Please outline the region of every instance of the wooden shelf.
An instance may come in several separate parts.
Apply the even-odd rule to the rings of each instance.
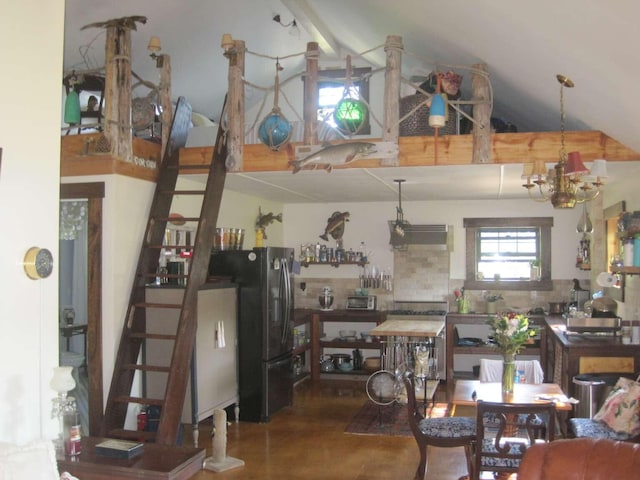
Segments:
[[[365,262],[312,262],[300,261],[301,266],[306,267],[313,265],[327,266],[331,266],[336,268],[342,265],[357,265],[363,267],[368,264]]]
[[[610,270],[612,273],[621,274],[636,275],[640,275],[640,267],[631,266],[627,266],[619,267],[612,266],[611,265]]]
[[[359,341],[332,340],[328,341],[321,341],[320,344],[321,348],[347,348],[356,349],[354,348],[363,349],[379,349],[381,346],[381,342],[377,341],[371,342]]]

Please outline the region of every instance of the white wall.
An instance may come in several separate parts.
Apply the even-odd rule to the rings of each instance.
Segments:
[[[453,279],[465,279],[465,232],[463,226],[463,217],[503,217],[526,216],[554,217],[554,226],[552,230],[552,279],[589,279],[589,273],[578,270],[575,266],[576,252],[580,236],[575,231],[581,209],[565,210],[554,210],[549,203],[537,203],[530,200],[513,201],[457,201],[403,202],[404,219],[414,224],[447,224],[452,228],[453,244],[450,274]],[[299,249],[301,244],[323,242],[318,236],[323,233],[328,219],[334,211],[350,211],[350,218],[346,226],[343,239],[345,248],[356,250],[361,240],[365,241],[370,255],[370,262],[384,269],[393,268],[393,253],[389,244],[389,233],[387,221],[395,219],[397,203],[392,202],[374,203],[314,204],[285,204],[285,244]],[[303,272],[304,277],[320,278],[327,277],[354,277],[358,275],[358,267],[347,266],[338,268],[311,267]]]
[[[64,0],[25,0],[20,2],[3,2],[0,24],[0,44],[2,48],[3,74],[0,78],[0,146],[3,150],[0,174],[0,220],[3,226],[3,234],[0,238],[0,270],[4,279],[0,291],[0,321],[3,325],[0,340],[0,441],[22,443],[41,437],[54,438],[57,424],[50,418],[51,398],[56,394],[48,386],[54,366],[58,364],[58,295],[57,265],[49,278],[36,281],[27,278],[23,270],[22,260],[27,249],[33,246],[49,248],[57,261],[58,253],[59,167],[62,58],[64,23]]]

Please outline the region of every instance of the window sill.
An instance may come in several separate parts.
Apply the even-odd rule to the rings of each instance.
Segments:
[[[484,280],[465,280],[464,285],[465,290],[482,290],[525,291],[549,291],[553,290],[553,281],[544,279],[539,281],[506,281]]]

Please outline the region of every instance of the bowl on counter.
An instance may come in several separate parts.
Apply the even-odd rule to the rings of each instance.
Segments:
[[[363,369],[368,372],[373,373],[381,369],[381,364],[380,357],[366,357],[363,363]]]
[[[357,336],[357,334],[355,330],[339,330],[339,335],[342,340],[347,340],[352,341],[356,340]]]

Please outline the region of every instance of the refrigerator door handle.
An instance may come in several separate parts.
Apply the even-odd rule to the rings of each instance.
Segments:
[[[290,319],[291,311],[290,313],[291,299],[291,288],[289,267],[287,259],[283,258],[281,261],[281,296],[283,293],[284,300],[281,304],[284,311],[283,319],[284,325],[283,324],[281,344],[285,344],[289,334],[290,325],[289,325],[291,318]]]

